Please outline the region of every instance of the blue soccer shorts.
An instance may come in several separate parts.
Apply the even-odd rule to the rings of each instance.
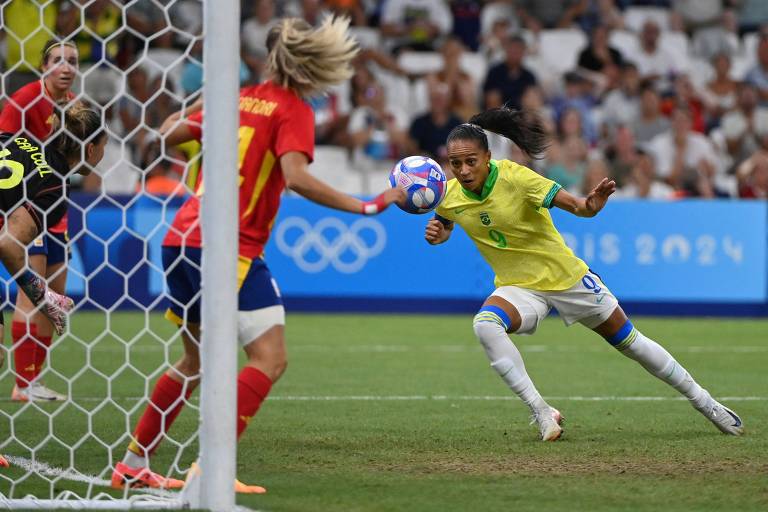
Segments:
[[[201,257],[201,248],[163,247],[162,258],[165,271],[170,305],[165,315],[167,319],[180,326],[186,323],[200,323]],[[238,260],[237,278],[238,282],[238,311],[244,312],[279,306],[282,310],[283,302],[276,284],[264,260],[260,258],[251,259],[240,256]]]
[[[67,232],[57,233],[45,232],[38,236],[28,247],[28,253],[30,256],[35,255],[43,255],[47,256],[47,265],[53,265],[66,262],[69,255],[69,240]]]

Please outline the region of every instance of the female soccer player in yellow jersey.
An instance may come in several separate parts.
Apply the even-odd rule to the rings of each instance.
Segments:
[[[556,183],[517,163],[507,160],[492,160],[484,130],[499,134],[511,140],[534,158],[546,149],[547,137],[540,120],[531,112],[503,108],[484,111],[451,131],[447,140],[448,161],[455,178],[449,182],[445,198],[426,227],[425,238],[432,245],[448,241],[456,222],[466,231],[496,275],[495,290],[486,300],[473,320],[474,330],[494,369],[508,386],[529,406],[544,441],[554,441],[562,435],[562,415],[542,398],[526,371],[521,355],[507,334],[532,334],[551,308],[555,307],[567,326],[579,322],[602,336],[622,354],[640,363],[646,370],[684,395],[696,409],[725,434],[741,435],[744,427],[738,415],[712,398],[664,348],[637,330],[626,316],[615,297],[598,276],[567,247],[553,223],[548,210],[554,206],[582,217],[595,217],[615,190],[615,182],[605,179],[585,198],[575,197]]]

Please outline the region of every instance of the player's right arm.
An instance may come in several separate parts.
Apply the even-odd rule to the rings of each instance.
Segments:
[[[288,151],[280,157],[280,162],[287,188],[318,204],[335,209],[354,213],[373,214],[380,213],[393,202],[404,199],[404,194],[400,188],[391,188],[382,193],[371,201],[362,201],[339,191],[311,175],[308,171],[309,160],[306,154],[298,151]]]
[[[454,222],[435,217],[428,222],[425,231],[425,238],[428,243],[432,245],[437,245],[446,242],[450,237],[454,227]]]

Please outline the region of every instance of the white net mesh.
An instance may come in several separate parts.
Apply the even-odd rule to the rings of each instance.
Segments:
[[[74,175],[69,184],[68,236],[51,234],[55,226],[39,211],[47,235],[29,244],[47,255],[41,259],[29,257],[26,262],[55,289],[75,299],[75,310],[63,335],[48,337],[49,326],[30,303],[15,313],[15,282],[6,272],[4,366],[0,372],[0,451],[11,465],[0,469],[0,508],[14,504],[28,508],[165,508],[179,506],[178,494],[166,491],[110,489],[110,478],[115,465],[122,457],[154,383],[180,353],[176,329],[162,318],[164,281],[160,251],[162,239],[175,212],[194,181],[200,147],[194,144],[169,151],[152,143],[163,119],[198,98],[202,80],[202,4],[200,0],[102,0],[44,1],[14,0],[2,3],[3,95],[4,109],[15,108],[19,127],[10,131],[4,121],[0,129],[13,134],[2,143],[11,147],[19,137],[51,143],[71,127],[65,124],[49,135],[63,109],[82,104],[96,111],[108,137],[101,162],[90,176]],[[189,404],[152,462],[154,471],[180,478],[197,455],[197,402]],[[76,50],[77,69],[67,62],[68,47],[57,45],[40,59],[47,40],[54,38],[70,43]],[[92,157],[84,149],[78,161]],[[7,154],[0,164],[8,173]]]

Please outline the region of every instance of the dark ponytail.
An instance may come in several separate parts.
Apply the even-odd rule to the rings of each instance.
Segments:
[[[488,141],[483,129],[498,134],[512,141],[522,150],[533,158],[542,158],[544,153],[550,144],[549,137],[544,124],[540,118],[535,112],[528,110],[518,110],[503,107],[490,109],[475,115],[467,123],[460,125],[452,130],[447,139],[448,144],[453,140],[476,140],[484,150],[488,151]]]

